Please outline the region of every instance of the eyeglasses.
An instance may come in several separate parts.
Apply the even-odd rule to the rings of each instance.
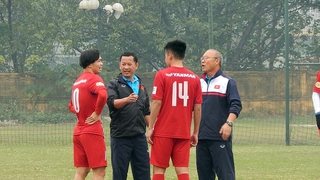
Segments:
[[[205,57],[202,57],[201,56],[200,61],[204,60],[205,61],[210,58],[219,59],[216,57],[211,57],[203,56]]]

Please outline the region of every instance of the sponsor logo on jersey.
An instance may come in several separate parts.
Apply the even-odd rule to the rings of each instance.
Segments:
[[[193,74],[183,73],[166,73],[167,78],[168,77],[173,77],[171,76],[176,77],[186,77],[195,79],[197,77]]]
[[[216,85],[215,84],[214,89],[220,89],[220,85]]]
[[[157,88],[156,86],[153,86],[153,89],[152,94],[156,94]]]
[[[82,79],[78,81],[73,84],[73,86],[75,86],[79,84],[86,83],[87,81],[87,79]]]
[[[104,86],[104,83],[100,82],[98,82],[97,81],[96,86]]]
[[[320,88],[320,82],[316,82],[315,85],[316,88]]]

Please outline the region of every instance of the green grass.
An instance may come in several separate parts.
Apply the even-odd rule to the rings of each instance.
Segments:
[[[234,153],[235,159],[237,180],[298,180],[302,179],[315,180],[320,180],[319,172],[320,152],[319,147],[320,141],[313,116],[300,117],[294,117],[290,119],[290,146],[286,146],[286,138],[285,119],[277,117],[252,118],[254,117],[239,118],[234,125]],[[0,160],[1,164],[0,173],[0,180],[6,180],[18,179],[29,180],[72,180],[75,172],[73,165],[72,144],[72,134],[75,123],[62,123],[60,124],[21,124],[9,126],[0,126]],[[109,123],[104,121],[105,132],[108,155],[108,163],[106,179],[111,179],[112,175],[112,169],[110,160],[109,133]],[[196,180],[197,176],[195,162],[195,149],[192,147],[190,161],[190,176],[192,180]],[[171,166],[167,169],[166,176],[166,180],[175,180],[176,176],[173,167]],[[130,170],[128,176],[128,180],[133,179]],[[91,179],[91,172],[87,179]]]
[[[72,134],[75,123],[60,123],[58,124],[21,124],[10,126],[0,126],[0,145],[30,144],[39,145],[65,145],[71,143]],[[234,143],[239,144],[246,144],[250,145],[254,144],[259,145],[267,144],[280,145],[286,145],[286,132],[285,117],[272,117],[268,116],[262,118],[244,117],[240,117],[236,122],[234,126]],[[314,116],[296,116],[291,118],[290,119],[290,127],[289,131],[290,135],[290,145],[303,145],[320,146],[320,143],[316,126]],[[109,139],[109,125],[108,121],[104,120],[105,134],[106,139]]]
[[[261,145],[257,146],[251,145],[238,145],[234,144],[234,152],[236,167],[236,172],[237,180],[299,180],[303,179],[314,180],[319,180],[319,161],[320,163],[319,147],[315,146],[292,146],[270,145]],[[1,162],[0,175],[0,179],[5,180],[19,179],[28,180],[72,180],[75,172],[72,157],[72,144],[66,146],[53,146],[37,145],[33,146],[23,145],[12,145],[0,146],[0,156]],[[190,162],[190,176],[192,180],[197,180],[195,161],[195,149],[192,147]],[[166,180],[172,180],[177,179],[172,165],[167,169],[166,176]],[[106,170],[107,174],[105,179],[111,179],[112,176],[110,158],[109,153],[108,158],[109,167]],[[128,180],[133,180],[130,171],[128,175]],[[87,179],[91,179],[91,172]],[[108,146],[107,150],[110,153],[110,149]]]

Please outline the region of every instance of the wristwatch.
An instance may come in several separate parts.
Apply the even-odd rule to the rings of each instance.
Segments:
[[[228,120],[226,122],[231,128],[233,126],[233,122]]]

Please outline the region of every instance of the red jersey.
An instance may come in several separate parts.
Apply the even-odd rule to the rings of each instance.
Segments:
[[[320,93],[320,71],[318,71],[316,80],[313,88],[313,92],[315,92]]]
[[[99,90],[106,90],[106,88],[101,77],[95,74],[88,72],[83,72],[73,85],[72,90],[72,95],[71,99],[72,107],[69,106],[69,109],[77,115],[78,121],[75,127],[74,131],[74,135],[77,135],[87,133],[91,134],[104,135],[103,126],[101,120],[93,124],[88,124],[84,121],[95,111],[98,94]]]
[[[182,67],[170,67],[159,71],[155,76],[152,94],[152,99],[157,100],[162,100],[162,105],[159,113],[156,120],[154,128],[154,136],[155,136],[186,139],[190,139],[190,130],[192,118],[192,113],[194,104],[202,104],[202,95],[201,91],[200,80],[198,76],[194,73],[186,68]]]

